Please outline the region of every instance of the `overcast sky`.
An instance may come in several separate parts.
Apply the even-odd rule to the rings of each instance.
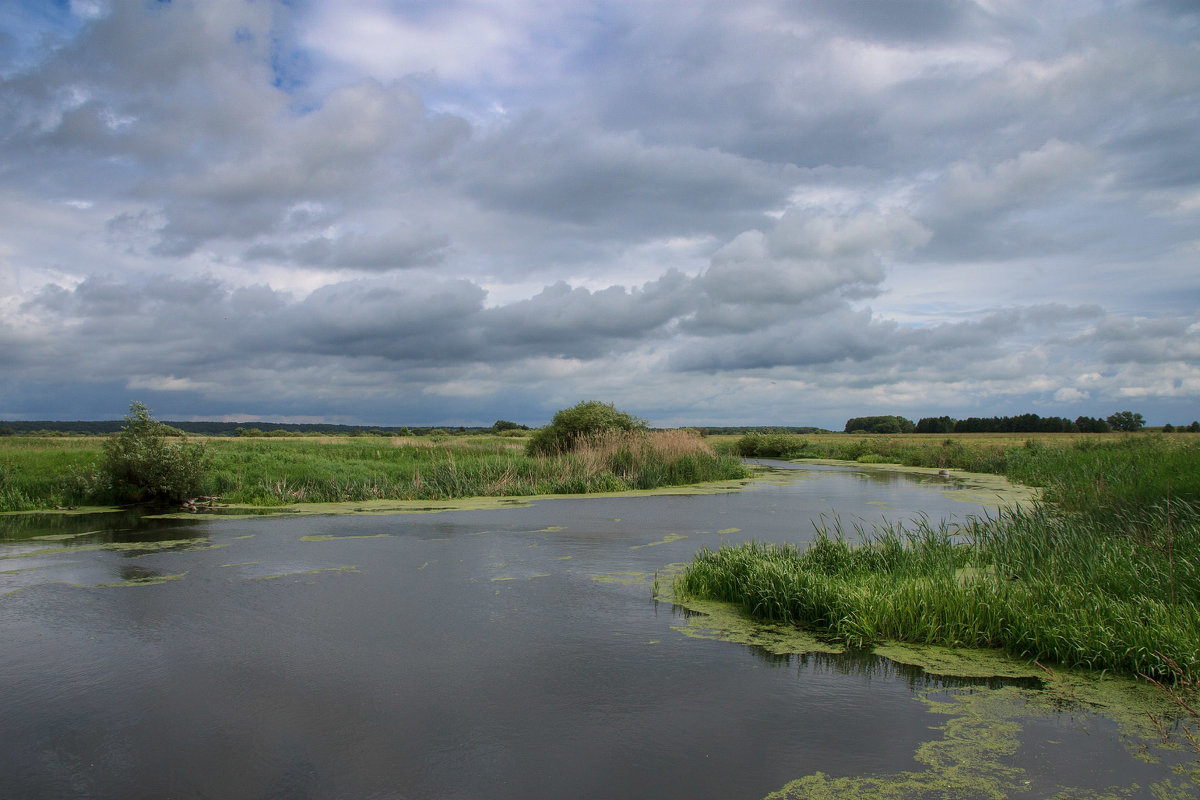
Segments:
[[[793,2],[513,0],[59,0],[0,4],[0,419],[117,419],[138,399],[160,418],[457,425],[546,422],[555,410],[589,398],[609,401],[656,424],[782,424],[841,428],[848,416],[1094,415],[1132,408],[1153,424],[1200,419],[1200,3],[1015,0],[797,0]]]

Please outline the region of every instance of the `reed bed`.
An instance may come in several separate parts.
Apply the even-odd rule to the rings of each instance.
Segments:
[[[653,488],[745,477],[748,473],[735,456],[716,453],[695,433],[677,430],[651,433],[611,434],[588,440],[572,452],[543,457],[526,456],[521,441],[499,436],[449,437],[435,444],[427,439],[358,437],[206,439],[212,459],[201,491],[227,503],[270,506],[301,502],[340,502],[378,499],[435,500],[481,496],[520,496],[618,491]],[[61,440],[9,437],[0,446],[0,512],[109,502],[98,468],[102,438]]]
[[[887,640],[958,647],[1001,648],[1021,658],[1147,677],[1169,684],[1196,680],[1200,670],[1200,508],[1178,499],[1171,502],[1126,508],[1107,517],[1067,512],[1049,505],[1006,512],[953,527],[923,520],[907,525],[854,526],[850,537],[839,519],[819,522],[815,539],[807,546],[749,544],[700,552],[676,580],[675,592],[740,604],[751,615],[814,629],[857,647]]]

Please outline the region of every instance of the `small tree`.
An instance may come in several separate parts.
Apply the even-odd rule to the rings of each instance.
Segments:
[[[198,495],[208,462],[208,452],[203,444],[190,442],[186,436],[171,436],[169,427],[154,419],[145,405],[135,401],[131,405],[122,430],[105,440],[103,469],[115,498],[122,501],[146,501],[175,502]]]
[[[1127,410],[1115,413],[1107,418],[1107,421],[1113,430],[1124,431],[1130,432],[1140,430],[1144,425],[1144,418],[1140,413],[1136,413]]]
[[[1194,420],[1188,427],[1188,431],[1194,433],[1200,432],[1200,421]]]
[[[629,431],[645,429],[646,421],[619,410],[611,403],[596,401],[583,401],[572,407],[556,412],[550,424],[536,431],[527,444],[527,452],[533,455],[572,450],[583,438],[607,431]]]

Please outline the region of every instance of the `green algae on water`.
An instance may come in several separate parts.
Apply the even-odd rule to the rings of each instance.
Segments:
[[[113,588],[155,585],[180,580],[186,577],[187,572],[175,574],[154,574],[150,573],[132,576],[119,582],[100,584],[84,588]]]
[[[592,580],[598,583],[633,585],[651,585],[654,577],[654,573],[627,571],[615,571],[591,576]]]
[[[47,547],[38,549],[0,555],[0,560],[41,557],[99,551],[109,551],[145,554],[179,552],[214,549],[218,549],[228,545],[212,543],[208,538],[191,538],[185,539],[138,542],[109,542],[70,546]]]
[[[885,774],[834,777],[819,771],[799,778],[767,796],[767,800],[832,800],[851,797],[869,800],[919,800],[923,798],[984,798],[998,800],[1014,797],[1047,798],[1051,800],[1125,798],[1147,791],[1158,800],[1183,800],[1195,797],[1200,787],[1194,774],[1182,769],[1144,788],[1134,783],[1092,789],[1057,784],[1055,774],[1033,774],[1014,764],[1014,758],[1021,746],[1025,722],[1054,711],[1039,706],[1037,699],[1044,692],[1010,687],[980,690],[923,691],[916,698],[927,705],[929,712],[946,718],[937,728],[942,737],[919,745],[913,758],[925,768]]]
[[[361,571],[357,565],[345,565],[343,566],[318,568],[306,570],[280,573],[276,574],[257,576],[249,576],[244,578],[244,580],[264,581],[267,580],[276,580],[284,578],[312,576],[324,573],[360,573]]]
[[[535,573],[523,577],[515,576],[502,576],[491,578],[491,582],[504,582],[524,580],[530,580],[542,578],[552,577],[550,573]]]
[[[1153,762],[1157,754],[1181,750],[1181,741],[1162,741],[1155,720],[1170,712],[1165,695],[1143,681],[1081,670],[1052,669],[995,651],[887,643],[873,648],[873,654],[895,663],[917,667],[931,678],[981,680],[988,683],[964,689],[947,689],[935,684],[916,692],[916,699],[946,720],[937,726],[941,737],[918,746],[913,758],[924,768],[877,775],[833,776],[818,772],[800,777],[768,796],[769,800],[832,800],[850,797],[871,800],[917,800],[925,798],[1048,798],[1052,800],[1124,798],[1149,792],[1156,800],[1182,800],[1196,797],[1200,787],[1200,769],[1177,766],[1171,774],[1149,786],[1113,786],[1098,790],[1054,785],[1014,764],[1013,759],[1022,743],[1025,722],[1068,713],[1099,716],[1114,724],[1130,757]],[[779,656],[846,652],[840,644],[823,640],[792,625],[764,623],[749,617],[737,605],[688,597],[684,602],[684,622],[671,627],[683,635],[752,645]],[[668,565],[662,584],[671,587],[670,575],[684,565]],[[992,680],[1020,682],[989,688]],[[661,598],[675,602],[668,591]]]
[[[352,535],[308,535],[300,537],[298,541],[307,542],[323,542],[347,540],[360,539],[368,539],[389,538],[393,535],[385,532],[378,534]]]
[[[638,545],[634,545],[629,549],[638,549],[672,543],[678,541],[688,538],[685,534],[666,534],[663,539],[656,541]]]

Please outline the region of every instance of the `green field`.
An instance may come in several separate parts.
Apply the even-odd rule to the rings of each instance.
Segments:
[[[190,438],[206,445],[210,459],[200,493],[229,504],[271,506],[302,502],[317,503],[383,499],[410,500],[600,492],[656,488],[746,477],[747,472],[733,455],[715,453],[700,437],[682,430],[600,437],[572,452],[542,457],[526,456],[523,438],[491,435],[431,437]],[[7,436],[0,439],[0,511],[21,511],[113,503],[102,475],[103,437],[37,437]]]

